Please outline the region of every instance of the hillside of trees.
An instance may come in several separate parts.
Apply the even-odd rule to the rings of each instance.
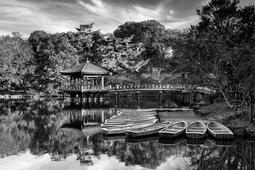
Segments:
[[[51,34],[40,30],[32,32],[26,40],[18,32],[11,35],[0,37],[0,57],[1,63],[0,67],[1,75],[0,73],[1,90],[32,90],[40,92],[58,92],[61,86],[67,82],[66,78],[60,74],[60,71],[71,67],[78,63],[86,62],[87,59],[93,63],[102,67],[108,70],[113,74],[109,81],[118,83],[122,83],[123,80],[128,83],[141,83],[142,81],[158,81],[153,78],[150,80],[150,73],[160,70],[168,71],[171,54],[171,37],[176,34],[174,31],[168,30],[161,24],[154,20],[139,22],[128,22],[118,27],[113,33],[103,34],[98,30],[93,30],[93,24],[80,25],[76,32],[59,33]]]
[[[52,34],[39,30],[32,32],[29,37],[25,39],[18,33],[0,37],[0,90],[24,90],[50,93],[59,91],[61,86],[67,82],[67,78],[59,74],[61,70],[69,68],[78,63],[84,62],[88,59],[92,62],[108,70],[112,73],[108,81],[114,83],[131,83],[135,84],[150,83],[168,83],[184,74],[186,81],[196,84],[201,84],[213,87],[220,92],[227,102],[229,107],[233,107],[227,94],[226,91],[235,89],[243,91],[245,100],[251,101],[255,90],[255,9],[254,5],[239,7],[239,0],[212,0],[196,12],[200,18],[199,23],[185,30],[173,30],[167,29],[157,21],[153,20],[138,22],[127,22],[119,26],[111,33],[107,34],[103,34],[98,30],[93,29],[93,24],[88,24],[80,25],[76,32],[57,33]]]

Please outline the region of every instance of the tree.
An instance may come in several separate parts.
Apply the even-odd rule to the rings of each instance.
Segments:
[[[253,123],[254,106],[255,102],[254,100],[255,92],[255,50],[253,45],[253,49],[250,49],[250,53],[246,54],[243,55],[240,62],[240,66],[238,71],[237,72],[237,76],[239,79],[239,84],[241,84],[241,87],[244,88],[246,99],[248,101],[250,108],[250,122]]]
[[[165,54],[169,47],[168,38],[169,40],[170,30],[166,31],[165,27],[157,21],[153,20],[147,20],[149,21],[135,22],[127,22],[122,25],[121,25],[114,31],[114,35],[118,38],[125,38],[133,36],[132,42],[135,43],[143,43],[144,45],[144,49],[146,49],[142,52],[141,57],[146,60],[149,59],[150,61],[151,62],[147,64],[150,66],[150,71],[154,66],[157,67],[166,67],[167,62],[164,61],[166,61]]]
[[[123,72],[132,73],[139,71],[139,68],[142,67],[140,63],[140,61],[144,61],[140,58],[139,57],[140,55],[143,50],[143,44],[141,43],[131,43],[132,37],[126,38],[117,38],[113,35],[111,34],[107,34],[109,35],[105,35],[105,45],[101,46],[100,51],[101,55],[103,56],[102,65],[104,67],[115,73],[119,72]]]
[[[200,17],[199,25],[191,27],[189,31],[176,41],[174,48],[175,50],[175,58],[181,65],[182,71],[186,71],[192,75],[196,75],[198,81],[208,84],[209,83],[214,86],[221,92],[229,107],[234,107],[230,102],[230,99],[226,92],[230,88],[240,86],[240,78],[238,77],[238,73],[243,66],[241,63],[243,56],[249,53],[247,46],[252,47],[254,40],[250,35],[254,35],[254,25],[255,17],[254,6],[249,6],[242,9],[237,7],[238,1],[234,0],[212,0],[200,10],[198,10],[198,14]]]
[[[102,60],[102,56],[98,55],[98,49],[104,42],[103,36],[100,32],[99,30],[94,31],[93,28],[93,23],[91,24],[87,24],[81,25],[79,26],[81,27],[77,28],[77,32],[70,34],[71,39],[71,43],[77,51],[77,53],[79,56],[79,60],[80,62],[84,62],[88,59],[93,62],[98,63],[100,63]]]
[[[39,91],[46,91],[48,92],[57,90],[60,86],[65,81],[64,77],[59,72],[64,69],[69,68],[74,65],[78,61],[78,57],[75,49],[71,44],[69,39],[68,34],[63,33],[49,34],[43,31],[34,31],[30,36],[28,40],[31,47],[33,51],[34,56],[33,60],[33,64],[35,68],[33,83],[34,88]]]
[[[141,43],[132,43],[132,37],[124,38],[117,38],[112,34],[106,34],[104,37],[104,43],[98,49],[98,54],[102,56],[102,59],[101,66],[107,69],[113,73],[115,74],[110,78],[115,82],[119,82],[117,83],[123,82],[123,75],[126,79],[126,82],[134,82],[128,80],[137,80],[137,78],[134,78],[134,74],[135,76],[148,62],[140,57],[141,53],[144,49],[143,48],[143,44]]]
[[[145,73],[141,75],[143,77],[141,78],[152,80],[161,85],[162,85],[163,82],[167,82],[168,83],[178,78],[179,76],[179,74],[174,74],[175,70],[171,72],[166,72],[161,68],[154,67],[153,69],[152,67],[152,72],[148,74],[149,73]]]
[[[29,80],[27,75],[31,73],[33,71],[33,67],[31,67],[29,62],[32,57],[32,52],[27,41],[23,39],[19,33],[13,33],[12,36],[4,36],[0,37],[0,88],[8,90],[13,90],[20,89],[29,88],[30,85]]]

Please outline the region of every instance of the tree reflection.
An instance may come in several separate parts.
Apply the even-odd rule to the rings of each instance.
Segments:
[[[255,140],[222,141],[209,140],[199,141],[191,141],[184,138],[163,141],[156,138],[140,138],[133,140],[125,139],[125,136],[110,136],[106,137],[99,133],[95,133],[97,129],[92,130],[87,128],[84,132],[78,129],[66,128],[61,128],[60,124],[63,114],[60,109],[63,108],[64,103],[60,101],[36,101],[38,102],[14,103],[10,103],[0,104],[0,155],[2,158],[13,154],[17,154],[28,149],[35,155],[42,155],[46,153],[50,155],[52,161],[60,161],[64,160],[69,156],[75,154],[81,165],[93,165],[93,158],[100,158],[102,154],[116,157],[120,162],[124,162],[126,166],[133,165],[139,165],[146,168],[155,169],[160,166],[165,164],[170,160],[174,163],[178,158],[182,158],[187,163],[187,169],[216,169],[251,170],[255,169]]]

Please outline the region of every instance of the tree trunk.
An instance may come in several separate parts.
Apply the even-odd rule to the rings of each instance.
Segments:
[[[220,90],[221,94],[223,95],[224,99],[226,102],[229,108],[233,108],[235,106],[230,103],[226,93],[221,89]]]

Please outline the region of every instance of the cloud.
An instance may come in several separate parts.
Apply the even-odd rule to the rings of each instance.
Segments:
[[[24,35],[28,34],[34,30],[45,30],[49,32],[63,32],[68,31],[72,28],[73,24],[71,20],[61,20],[61,18],[55,17],[44,12],[37,5],[25,3],[22,3],[16,0],[10,0],[6,1],[0,1],[0,32],[18,32],[16,31],[26,34]]]
[[[196,9],[200,9],[208,0],[10,0],[6,1],[2,1],[0,1],[0,34],[4,34],[18,31],[28,36],[33,30],[44,30],[51,33],[58,32],[74,31],[80,24],[94,23],[96,29],[100,29],[103,33],[110,32],[116,29],[118,25],[122,24],[127,21],[157,20],[163,24],[168,28],[175,29],[189,28],[190,24],[195,24],[199,21],[196,15]],[[241,5],[248,5],[250,4],[249,0],[241,0]]]

